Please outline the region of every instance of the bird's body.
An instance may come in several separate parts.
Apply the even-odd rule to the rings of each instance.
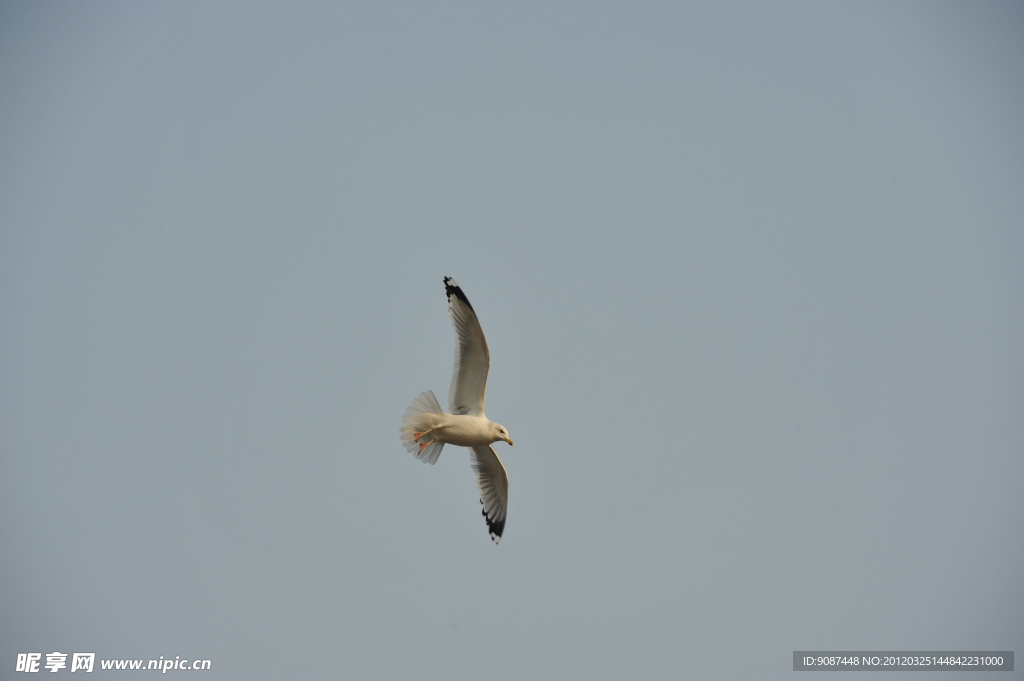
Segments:
[[[416,429],[420,431],[416,439],[422,446],[426,440],[466,447],[471,447],[490,444],[503,439],[496,433],[492,422],[484,417],[450,414],[446,413],[431,419],[425,419]]]
[[[500,424],[490,421],[484,413],[484,398],[490,359],[485,337],[474,310],[459,286],[449,277],[444,278],[451,319],[457,335],[454,370],[449,397],[451,413],[443,411],[432,391],[421,393],[407,409],[400,430],[401,438],[406,448],[424,463],[436,464],[445,443],[471,448],[473,465],[481,495],[482,510],[492,537],[496,543],[501,540],[506,514],[508,486],[507,474],[491,443],[502,441],[513,444],[506,429]]]

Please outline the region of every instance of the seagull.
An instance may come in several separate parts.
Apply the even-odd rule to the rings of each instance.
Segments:
[[[421,392],[406,410],[400,430],[401,439],[406,449],[424,463],[435,464],[445,444],[467,447],[472,451],[472,466],[476,474],[482,509],[491,537],[496,544],[500,542],[505,524],[508,494],[508,480],[506,471],[492,443],[503,441],[512,446],[513,442],[504,426],[488,419],[484,412],[485,389],[490,362],[488,346],[476,313],[459,285],[450,277],[444,277],[444,282],[450,316],[456,335],[454,370],[449,393],[449,414],[444,411],[432,391]]]

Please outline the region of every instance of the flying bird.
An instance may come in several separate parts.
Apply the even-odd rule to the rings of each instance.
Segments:
[[[478,318],[466,295],[451,277],[444,277],[450,317],[456,334],[454,370],[449,392],[449,414],[444,411],[432,391],[421,392],[406,410],[400,430],[403,446],[424,463],[435,464],[445,444],[467,447],[471,450],[472,466],[476,474],[483,515],[494,543],[500,542],[505,524],[508,495],[507,473],[492,444],[499,441],[514,445],[505,427],[488,419],[484,412],[485,389],[490,362],[488,346]]]

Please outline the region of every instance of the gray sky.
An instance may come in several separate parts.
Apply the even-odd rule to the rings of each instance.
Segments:
[[[210,658],[209,679],[549,679],[790,678],[793,649],[1023,650],[1024,388],[1024,5],[1009,2],[497,3],[42,2],[0,4],[0,667],[7,678],[19,652],[95,652],[98,658]],[[406,405],[429,388],[446,404],[454,345],[441,278],[455,276],[478,311],[492,350],[487,414],[507,426],[517,446],[499,446],[511,480],[509,519],[500,547],[488,539],[466,451],[449,446],[433,468],[404,453],[397,430]]]

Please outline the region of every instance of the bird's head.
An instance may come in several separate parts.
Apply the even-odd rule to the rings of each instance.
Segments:
[[[500,424],[492,423],[492,427],[495,435],[495,441],[501,440],[507,442],[511,447],[513,443],[506,428]]]

